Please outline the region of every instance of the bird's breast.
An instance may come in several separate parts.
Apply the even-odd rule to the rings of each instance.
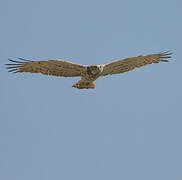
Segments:
[[[92,66],[87,66],[85,76],[90,80],[95,80],[100,76],[101,72],[100,68],[96,65],[90,65]]]

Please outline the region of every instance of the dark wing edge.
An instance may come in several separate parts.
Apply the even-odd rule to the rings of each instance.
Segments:
[[[16,73],[23,72],[36,73],[40,73],[46,75],[60,76],[67,77],[72,77],[81,76],[82,72],[84,71],[86,66],[63,60],[51,60],[37,61],[33,61],[22,58],[18,58],[18,60],[7,59],[12,63],[8,64],[4,64],[7,66],[8,72]]]
[[[8,59],[10,62],[14,62],[10,64],[4,64],[7,66],[6,69],[9,69],[8,72],[16,73],[20,72],[24,72],[20,70],[21,66],[22,68],[24,64],[28,62],[33,62],[35,61],[31,61],[23,58],[17,58],[21,61],[11,60],[13,59]]]
[[[144,55],[143,55],[132,57],[122,59],[113,61],[109,63],[103,65],[103,71],[101,75],[102,76],[110,75],[114,74],[118,74],[126,72],[132,70],[136,68],[139,68],[147,65],[150,64],[162,62],[169,62],[169,60],[168,59],[172,57],[173,52],[169,50],[167,51],[166,51],[159,53]]]
[[[159,59],[157,63],[161,61],[165,62],[169,62],[169,60],[166,60],[172,57],[171,55],[174,53],[170,50],[167,51],[161,52],[162,53],[155,54],[153,55],[158,55],[159,57]]]

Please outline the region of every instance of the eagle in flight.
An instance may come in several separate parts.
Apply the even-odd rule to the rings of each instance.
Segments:
[[[117,74],[123,73],[149,64],[163,62],[168,62],[167,58],[171,58],[171,54],[173,54],[169,51],[161,52],[163,53],[145,55],[141,56],[131,57],[110,62],[106,64],[83,65],[78,64],[71,62],[63,60],[51,60],[35,61],[31,61],[21,58],[17,58],[19,59],[18,61],[9,59],[10,63],[12,64],[6,64],[9,71],[10,72],[18,73],[18,72],[41,73],[45,75],[48,75],[64,77],[76,77],[80,76],[81,78],[82,79],[75,83],[72,87],[80,89],[84,89],[95,88],[95,83],[94,85],[95,80],[102,76]]]

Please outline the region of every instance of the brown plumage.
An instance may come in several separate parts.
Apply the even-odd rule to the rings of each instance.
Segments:
[[[145,55],[141,56],[131,57],[114,61],[103,65],[82,65],[67,61],[63,60],[53,60],[35,61],[31,61],[21,58],[17,58],[20,60],[18,61],[17,61],[9,59],[10,62],[13,62],[10,64],[5,64],[7,65],[7,69],[10,69],[9,72],[13,72],[15,73],[22,72],[37,73],[41,73],[45,75],[49,75],[65,77],[75,77],[80,76],[81,80],[76,83],[72,86],[76,88],[81,89],[95,88],[94,81],[101,76],[103,76],[123,73],[149,64],[163,62],[168,62],[167,58],[171,58],[172,53],[168,51],[162,53],[156,54]]]

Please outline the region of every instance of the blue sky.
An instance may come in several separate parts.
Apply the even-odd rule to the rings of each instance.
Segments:
[[[181,0],[154,0],[150,1],[144,0],[133,1],[129,0],[95,0],[89,1],[85,0],[33,0],[29,1],[17,0],[0,0],[0,7],[0,80],[1,84],[0,97],[0,180],[47,180],[51,179],[76,180],[108,180],[112,179],[139,180],[177,180],[182,179],[182,145],[181,141],[182,135],[182,95],[181,72],[182,60],[181,49],[182,35],[181,9],[182,5]],[[83,64],[100,64],[126,57],[159,52],[171,49],[174,53],[170,62],[151,65],[143,68],[119,75],[101,78],[96,81],[96,90],[78,90],[71,87],[79,78],[63,78],[47,76],[36,74],[14,74],[8,73],[4,66],[9,58],[23,57],[31,60],[64,59]]]

